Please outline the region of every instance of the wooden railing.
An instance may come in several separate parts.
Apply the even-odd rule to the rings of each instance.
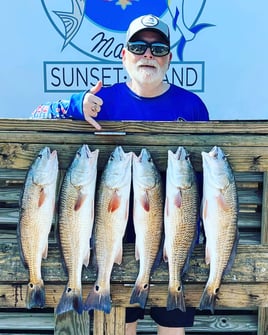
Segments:
[[[39,150],[45,145],[57,150],[59,159],[61,179],[80,145],[84,143],[88,144],[91,150],[99,148],[98,172],[100,173],[110,154],[116,145],[121,145],[126,152],[133,151],[138,154],[143,146],[150,150],[155,162],[161,171],[165,171],[167,162],[167,149],[175,150],[179,146],[183,146],[190,152],[193,165],[197,171],[202,171],[201,151],[208,151],[215,145],[220,146],[228,156],[237,180],[240,207],[239,218],[240,241],[234,265],[230,273],[224,277],[215,309],[250,309],[258,308],[258,335],[266,334],[268,327],[267,315],[268,297],[268,174],[268,121],[229,121],[191,122],[102,122],[102,132],[96,131],[85,122],[66,120],[38,120],[0,119],[0,319],[5,310],[24,309],[28,273],[21,263],[16,240],[16,228],[19,210],[19,200],[26,172]],[[134,245],[124,244],[123,264],[114,266],[111,278],[112,312],[108,315],[98,312],[94,313],[93,329],[94,335],[107,334],[124,335],[124,325],[125,307],[129,305],[130,294],[138,272],[138,266],[134,256]],[[48,258],[42,262],[42,269],[46,290],[46,307],[55,308],[59,300],[67,280],[66,274],[63,269],[56,237],[57,216],[56,214],[50,237]],[[186,305],[198,307],[200,298],[208,276],[208,268],[204,262],[204,244],[197,245],[192,256],[189,270],[184,279]],[[168,276],[167,265],[162,263],[152,276],[148,305],[166,306]],[[79,329],[79,334],[89,334],[90,318],[86,312],[79,316],[71,313],[55,319],[55,333],[60,334],[63,328]],[[96,271],[92,262],[88,268],[84,268],[82,276],[84,298],[86,297],[96,278]]]

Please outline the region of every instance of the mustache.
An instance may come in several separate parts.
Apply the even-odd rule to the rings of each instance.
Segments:
[[[144,59],[142,59],[137,62],[137,66],[152,66],[156,68],[160,68],[159,67],[158,63],[154,60]]]

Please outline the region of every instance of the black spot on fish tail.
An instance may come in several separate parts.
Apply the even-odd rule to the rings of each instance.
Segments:
[[[112,306],[111,303],[110,291],[102,292],[99,286],[95,285],[90,293],[87,298],[84,305],[84,310],[88,311],[93,310],[99,310],[104,312],[109,315]]]
[[[133,287],[132,293],[130,299],[130,304],[139,303],[139,304],[141,308],[145,308],[148,296],[149,290],[149,284],[145,284],[142,286],[135,284],[134,289]]]
[[[43,308],[45,305],[45,288],[43,282],[39,284],[34,284],[30,282],[29,284],[28,282],[26,297],[26,307],[29,309],[36,307]]]
[[[82,314],[83,310],[83,303],[81,293],[80,291],[78,292],[69,287],[67,287],[63,293],[58,305],[57,304],[56,313],[57,315],[62,314],[69,311],[75,311],[79,314]]]
[[[205,288],[205,289],[200,300],[199,310],[210,310],[213,315],[214,313],[217,296],[217,293],[208,294],[207,288]],[[217,291],[218,293],[218,290]]]
[[[176,291],[172,290],[173,291],[169,290],[168,294],[167,303],[167,311],[173,310],[175,309],[179,309],[183,312],[187,311],[186,310],[184,296],[182,287],[178,287],[178,288]]]

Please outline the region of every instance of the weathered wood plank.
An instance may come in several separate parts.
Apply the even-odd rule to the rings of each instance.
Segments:
[[[248,147],[240,146],[238,151],[238,147],[222,147],[226,154],[228,154],[230,163],[235,171],[240,172],[262,172],[268,170],[268,147],[254,146]],[[49,144],[45,142],[40,144],[34,144],[6,143],[0,143],[0,168],[9,168],[28,169],[34,159],[42,147],[43,147]],[[127,152],[132,151],[138,154],[143,146],[145,146],[149,149],[156,164],[161,171],[165,171],[167,164],[167,154],[169,149],[176,150],[177,147],[172,147],[168,145],[164,146],[146,145],[145,138],[143,141],[144,145],[125,145],[123,149]],[[50,148],[57,150],[59,158],[59,165],[61,169],[66,169],[69,165],[73,158],[78,146],[70,144],[67,146],[63,144],[55,144]],[[105,145],[96,144],[90,146],[92,150],[97,148],[100,149],[98,164],[98,169],[102,170],[116,144],[105,144]],[[202,167],[201,151],[204,150],[209,151],[212,146],[207,147],[185,146],[191,154],[192,162],[196,171],[201,171]],[[85,142],[89,144],[89,142],[85,140],[81,143]],[[120,146],[121,142],[116,143]]]
[[[216,304],[216,310],[223,308],[238,308],[240,309],[258,307],[268,307],[268,290],[267,283],[239,283],[235,284],[229,283],[223,283],[220,288],[219,297]],[[0,284],[0,304],[2,308],[25,308],[25,301],[27,285],[25,284]],[[121,284],[111,284],[111,295],[113,303],[113,307],[125,307],[138,306],[136,305],[130,305],[129,302],[133,285],[129,286]],[[158,283],[150,285],[150,292],[147,304],[147,307],[152,306],[166,306],[167,294],[167,284]],[[184,287],[185,289],[185,300],[187,306],[191,306],[198,307],[202,293],[204,288],[204,284],[190,284],[186,283]],[[55,308],[61,297],[64,287],[62,284],[51,284],[46,282],[46,307],[51,307]],[[92,288],[92,284],[83,284],[83,299],[85,300],[88,294]]]
[[[87,312],[83,312],[80,316],[78,313],[68,312],[66,313],[65,313],[55,317],[55,329],[54,334],[57,335],[67,335],[71,334],[76,335],[89,335],[90,331],[90,323],[89,316]]]
[[[243,143],[240,143],[241,139],[241,135],[223,134],[201,134],[197,133],[188,135],[183,133],[170,134],[165,132],[153,133],[148,134],[134,133],[125,133],[121,135],[99,135],[98,132],[94,133],[90,133],[56,132],[49,133],[49,136],[40,136],[40,133],[36,132],[20,132],[0,131],[0,142],[4,144],[22,144],[25,146],[30,143],[33,144],[42,144],[46,143],[48,145],[63,144],[80,145],[86,139],[87,143],[91,145],[98,145],[102,146],[111,143],[119,144],[123,146],[133,145],[138,146],[142,145],[155,146],[169,146],[173,151],[179,145],[186,146],[210,148],[212,146],[216,145],[228,148],[228,147],[239,146],[239,142],[242,147],[263,147],[267,146],[267,138],[263,135],[256,136],[254,135],[248,135],[243,138]]]
[[[93,331],[94,335],[112,335],[117,334],[124,335],[125,331],[125,308],[119,307],[113,307],[110,314],[106,314],[100,311],[94,311],[94,320]]]
[[[241,120],[237,121],[221,120],[222,121],[194,122],[153,122],[147,121],[139,122],[121,122],[101,121],[102,131],[117,132],[123,131],[131,133],[133,132],[152,133],[161,133],[164,128],[166,133],[183,133],[187,134],[196,133],[215,134],[213,133],[226,134],[268,134],[268,120]],[[23,131],[46,132],[84,132],[93,133],[97,131],[85,121],[69,120],[58,120],[54,119],[50,120],[40,119],[33,120],[16,118],[0,118],[0,131]]]
[[[263,178],[263,202],[262,207],[263,205],[262,214],[262,220],[261,239],[261,243],[263,244],[267,244],[268,242],[268,172],[265,172]],[[258,335],[267,335],[268,333],[268,308],[262,308],[260,307],[258,311]]]
[[[227,283],[258,283],[267,281],[268,265],[268,245],[239,245],[236,258],[231,272],[225,276],[223,281]],[[1,274],[0,283],[19,283],[23,284],[28,282],[28,272],[23,266],[20,259],[17,243],[0,243],[0,272]],[[136,279],[138,271],[138,263],[135,259],[134,244],[124,244],[123,261],[120,266],[115,264],[112,272],[111,281],[114,283],[134,283]],[[51,283],[60,282],[66,282],[67,278],[62,266],[60,253],[58,245],[53,243],[49,245],[48,258],[42,262],[42,269],[44,280]],[[188,271],[184,280],[188,283],[198,282],[202,283],[206,282],[209,270],[209,268],[204,261],[204,245],[197,245],[193,253]],[[160,265],[152,275],[151,283],[168,283],[168,271],[167,264],[162,261]],[[92,261],[89,266],[83,269],[82,279],[84,283],[90,283],[95,281],[96,277],[96,270]]]
[[[200,315],[197,310],[193,327],[186,328],[186,333],[202,332],[207,333],[213,333],[217,331],[224,332],[253,332],[257,331],[257,315],[252,313],[250,310],[245,310],[243,314],[239,314],[239,311],[233,310],[234,315],[225,314],[221,314],[221,311],[214,315]],[[14,332],[17,330],[22,331],[24,330],[30,333],[35,330],[43,331],[45,330],[50,331],[54,331],[54,314],[45,312],[47,313],[16,312],[12,311],[13,312],[0,312],[0,327],[1,333],[5,330],[9,330],[9,335],[11,328]],[[147,334],[152,333],[156,334],[157,328],[155,322],[151,319],[149,315],[145,315],[145,319],[138,322],[137,330],[138,334]],[[91,329],[93,328],[90,323]]]
[[[268,306],[268,288],[266,283],[267,279],[268,263],[268,246],[239,246],[237,256],[232,271],[224,277],[219,297],[218,306],[225,307],[239,307]],[[0,244],[0,271],[1,275],[0,284],[0,305],[6,308],[19,307],[25,307],[26,284],[28,280],[28,273],[23,267],[20,260],[18,252],[18,248],[16,244]],[[121,266],[114,266],[111,279],[113,285],[112,289],[113,301],[116,306],[127,306],[130,294],[138,272],[138,265],[134,257],[134,245],[125,245],[124,252],[123,262]],[[56,283],[65,283],[67,279],[62,267],[59,251],[57,245],[50,245],[48,260],[44,260],[42,268],[46,285],[47,295],[47,307],[56,307],[64,288],[63,284],[59,285]],[[192,257],[189,270],[185,278],[185,288],[186,302],[190,305],[198,306],[200,297],[205,283],[208,276],[208,268],[204,263],[204,246],[197,246]],[[152,276],[151,283],[150,296],[148,302],[150,304],[160,304],[165,305],[167,291],[168,273],[166,265],[162,263]],[[86,297],[96,277],[96,273],[94,268],[91,264],[87,269],[84,269],[82,278],[84,286],[83,292]],[[121,286],[120,283],[127,283]]]

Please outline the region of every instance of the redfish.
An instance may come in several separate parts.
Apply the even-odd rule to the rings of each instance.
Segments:
[[[91,151],[88,146],[84,144],[80,147],[67,171],[61,188],[59,210],[59,230],[60,244],[64,260],[64,264],[68,274],[68,282],[56,309],[56,313],[59,314],[72,310],[74,310],[80,314],[83,312],[82,291],[81,277],[83,265],[87,267],[89,263],[90,255],[90,240],[93,228],[94,214],[94,204],[97,169],[97,163],[99,150]]]
[[[111,308],[110,285],[110,279],[113,266],[114,263],[121,264],[123,251],[123,238],[128,220],[129,208],[129,202],[131,179],[132,152],[125,153],[121,146],[117,146],[110,156],[101,176],[100,183],[98,186],[96,204],[96,215],[94,227],[93,242],[97,267],[97,279],[92,290],[88,296],[85,303],[85,310],[90,310],[95,309],[110,313]]]
[[[164,260],[168,262],[169,274],[169,281],[167,305],[167,310],[172,310],[178,308],[183,312],[186,310],[183,292],[182,277],[188,268],[191,254],[194,248],[197,236],[197,227],[199,212],[199,196],[196,176],[187,151],[182,147],[178,147],[176,153],[168,150],[168,161],[166,179],[166,194],[164,218],[165,239],[164,244]]]
[[[136,260],[139,260],[139,272],[130,299],[130,304],[138,303],[144,309],[148,297],[150,276],[158,256],[159,252],[163,229],[163,192],[161,176],[153,160],[149,151],[144,147],[138,157],[134,153],[133,160],[133,185],[134,197],[133,216],[135,232],[136,236],[135,251]]]
[[[48,252],[48,237],[52,224],[55,206],[55,201],[58,170],[58,162],[57,153],[55,150],[51,152],[48,147],[44,147],[39,153],[38,157],[33,162],[28,172],[26,177],[21,201],[19,222],[17,228],[17,234],[21,258],[25,266],[29,271],[29,281],[26,296],[26,304],[27,308],[39,307],[43,308],[45,305],[45,290],[44,283],[42,278],[41,269],[42,258],[46,260]]]
[[[202,216],[206,238],[206,249],[205,258],[206,264],[210,264],[210,268],[209,277],[200,301],[200,309],[209,309],[213,314],[216,300],[222,278],[232,267],[235,257],[239,236],[237,223],[238,219],[238,200],[235,180],[233,172],[225,154],[221,148],[216,146],[208,153],[202,152],[204,178],[203,183]]]

